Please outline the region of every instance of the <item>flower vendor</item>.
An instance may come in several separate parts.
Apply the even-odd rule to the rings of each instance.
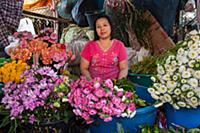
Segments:
[[[109,78],[120,79],[127,76],[128,70],[127,54],[123,43],[117,39],[113,39],[113,29],[110,18],[108,16],[104,15],[99,15],[101,16],[98,16],[94,23],[95,34],[95,38],[94,41],[91,41],[87,43],[85,47],[81,53],[81,61],[80,65],[81,73],[89,79],[96,78],[94,77],[99,77],[104,80]]]

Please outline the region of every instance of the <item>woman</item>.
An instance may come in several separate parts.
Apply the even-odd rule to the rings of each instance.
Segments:
[[[106,15],[101,15],[99,16],[98,16],[94,23],[95,40],[88,42],[83,50],[82,49],[81,56],[81,61],[80,65],[81,73],[89,79],[96,78],[94,77],[99,77],[104,80],[109,79],[120,79],[126,77],[128,72],[128,66],[126,50],[124,44],[120,41],[116,39],[113,39],[113,31],[111,22],[110,18]]]

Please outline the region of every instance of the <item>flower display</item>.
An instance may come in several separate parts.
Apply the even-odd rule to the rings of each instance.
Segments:
[[[158,64],[157,69],[157,75],[153,77],[152,78],[152,79],[154,83],[152,87],[147,89],[149,92],[154,99],[159,100],[164,103],[170,103],[176,109],[178,109],[182,107],[187,108],[195,108],[200,105],[200,89],[199,85],[200,81],[200,46],[199,35],[192,35],[188,40],[181,42],[181,46],[176,52],[174,55],[170,55],[160,64]]]
[[[45,65],[48,65],[53,64],[56,69],[58,69],[64,65],[67,62],[71,61],[75,58],[71,51],[67,51],[66,53],[66,48],[64,44],[56,43],[57,37],[57,36],[54,32],[53,34],[53,29],[49,28],[48,28],[41,31],[40,34],[34,37],[29,34],[31,33],[25,32],[17,32],[13,35],[17,38],[19,38],[19,45],[16,46],[16,47],[9,50],[9,54],[10,54],[12,59],[16,59],[26,61],[33,59],[33,61],[34,65],[38,66],[40,61],[39,60]]]
[[[6,83],[7,82],[12,82],[19,83],[24,79],[20,77],[20,76],[25,70],[29,68],[29,67],[26,63],[21,60],[17,60],[19,61],[14,61],[5,63],[1,68],[0,66],[0,82]]]
[[[88,124],[93,122],[94,121],[93,116],[97,116],[107,122],[112,120],[112,117],[121,117],[119,116],[132,118],[135,114],[136,106],[134,102],[134,95],[133,91],[127,91],[115,85],[113,81],[109,79],[105,81],[100,80],[102,79],[97,78],[93,79],[94,80],[89,81],[84,77],[82,77],[75,81],[74,81],[70,84],[70,88],[71,90],[68,96],[69,98],[69,103],[74,107],[73,111],[77,116],[81,116]]]
[[[28,70],[27,70],[22,74],[22,78],[24,77],[27,79],[22,82],[18,84],[14,82],[9,82],[5,83],[5,85],[2,89],[4,93],[4,97],[2,98],[2,102],[6,109],[10,111],[10,116],[12,120],[16,120],[20,123],[29,123],[33,124],[36,123],[47,122],[57,120],[63,120],[68,118],[64,115],[66,115],[69,110],[68,111],[67,95],[69,91],[68,87],[69,83],[69,78],[66,76],[59,76],[52,68],[48,67],[43,67],[39,68],[32,68]]]

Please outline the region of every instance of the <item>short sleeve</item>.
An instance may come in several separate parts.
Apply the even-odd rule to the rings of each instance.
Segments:
[[[82,57],[90,62],[91,60],[91,50],[90,43],[87,43],[83,49],[80,54],[81,56]]]
[[[126,49],[123,43],[121,41],[119,48],[120,46],[119,51],[119,62],[123,61],[128,59],[128,56],[126,52]]]

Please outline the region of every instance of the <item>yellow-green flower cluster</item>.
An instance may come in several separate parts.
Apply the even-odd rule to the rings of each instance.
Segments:
[[[10,81],[18,83],[22,81],[22,78],[20,76],[28,67],[28,65],[24,62],[21,60],[15,61],[14,59],[14,61],[6,63],[1,67],[0,68],[0,82],[7,83],[5,82],[10,82]]]

